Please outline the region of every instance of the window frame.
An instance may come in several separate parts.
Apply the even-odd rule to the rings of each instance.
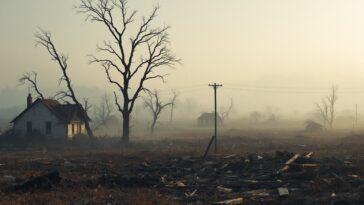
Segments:
[[[47,121],[45,124],[45,131],[46,135],[48,135],[52,134],[52,122],[51,121]]]
[[[31,134],[33,131],[33,123],[31,121],[27,121],[26,124],[26,132],[27,134]]]

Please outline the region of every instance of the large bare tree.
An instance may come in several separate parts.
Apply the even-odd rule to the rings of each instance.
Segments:
[[[149,109],[151,112],[152,116],[152,120],[150,128],[151,134],[152,135],[154,134],[155,126],[162,111],[167,107],[172,105],[173,103],[173,97],[172,100],[164,104],[160,98],[160,95],[158,91],[156,90],[155,90],[151,92],[148,92],[148,97],[145,97],[144,99],[144,103],[145,107]]]
[[[68,99],[72,100],[75,104],[82,106],[82,105],[78,99],[72,85],[71,80],[68,73],[68,57],[57,50],[55,45],[52,40],[51,35],[50,33],[41,29],[35,34],[37,45],[43,46],[48,52],[51,57],[51,60],[56,62],[61,70],[62,72],[61,78],[59,79],[59,83],[60,85],[63,81],[66,85],[66,90],[59,91],[56,95],[60,99],[64,100]],[[90,126],[89,121],[85,120],[85,127],[89,137],[94,139],[94,136]],[[83,109],[87,110],[88,108],[87,101],[85,101],[85,106],[87,106]]]
[[[28,84],[29,87],[33,89],[37,94],[39,98],[44,99],[44,97],[38,86],[37,78],[38,74],[34,71],[32,72],[28,72],[22,75],[22,76],[18,81],[20,85],[23,85]]]
[[[90,21],[102,24],[110,35],[112,40],[110,41],[104,41],[102,46],[97,46],[97,50],[101,55],[92,57],[91,63],[100,63],[105,71],[108,81],[113,84],[118,88],[119,92],[114,94],[115,98],[115,103],[123,118],[123,126],[122,141],[128,144],[130,131],[130,117],[136,102],[142,91],[147,91],[146,82],[150,80],[157,79],[164,80],[166,73],[161,73],[159,68],[165,66],[170,67],[179,62],[169,48],[169,38],[168,34],[169,26],[157,27],[153,26],[156,19],[159,7],[154,7],[152,11],[148,16],[141,18],[140,24],[136,23],[135,18],[137,13],[135,10],[131,11],[128,7],[126,0],[81,0],[81,4],[78,7],[78,11],[85,14]],[[122,101],[118,100],[118,95],[122,96]]]

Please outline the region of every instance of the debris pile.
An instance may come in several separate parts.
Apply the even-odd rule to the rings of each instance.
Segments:
[[[364,160],[359,156],[340,159],[334,158],[314,158],[313,152],[299,154],[278,151],[272,154],[219,155],[209,156],[205,158],[188,156],[180,157],[165,157],[161,159],[151,160],[134,159],[127,161],[117,161],[96,159],[92,157],[73,158],[71,163],[63,159],[50,163],[44,163],[44,166],[58,165],[59,172],[57,171],[12,184],[6,190],[15,192],[52,191],[54,186],[67,187],[82,187],[93,190],[103,188],[117,190],[125,190],[138,188],[155,189],[166,199],[184,204],[226,204],[230,205],[237,204],[300,204],[304,205],[327,204],[333,205],[340,204],[364,204],[364,181],[363,174]],[[12,177],[7,177],[8,181],[14,181]],[[59,171],[63,179],[61,180]]]
[[[255,154],[241,155],[217,156],[207,157],[204,161],[197,157],[188,157],[172,158],[166,161],[155,161],[139,163],[124,169],[123,173],[99,175],[92,184],[96,186],[119,187],[151,187],[158,188],[165,197],[177,200],[185,204],[364,204],[364,190],[362,172],[358,167],[348,160],[344,161],[336,159],[324,159],[316,160],[312,158],[314,153],[298,154],[277,151],[274,156],[266,154],[260,155]]]

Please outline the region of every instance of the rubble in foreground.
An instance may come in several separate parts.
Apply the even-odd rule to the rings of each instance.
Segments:
[[[76,157],[65,159],[58,159],[50,160],[46,158],[34,160],[27,166],[37,166],[36,170],[44,170],[44,173],[34,178],[19,180],[11,186],[7,185],[3,191],[12,192],[19,194],[39,192],[43,191],[52,192],[56,190],[75,189],[79,188],[92,190],[107,189],[124,191],[139,188],[157,190],[162,198],[177,204],[289,204],[313,205],[318,204],[364,204],[364,194],[363,161],[355,157],[349,157],[345,159],[327,158],[314,159],[314,152],[300,154],[278,151],[273,154],[218,155],[208,157],[204,160],[200,157],[185,156],[181,157],[167,157],[156,160],[134,159],[115,161],[115,159],[105,159],[97,157]],[[109,200],[107,204],[133,204],[133,202],[128,202],[116,197]],[[55,169],[59,171],[52,174],[44,174],[46,169]],[[42,179],[40,186],[35,179]],[[75,204],[94,204],[81,202]]]
[[[136,186],[159,187],[164,196],[180,201],[184,204],[364,204],[364,190],[362,172],[350,159],[344,161],[332,158],[317,160],[312,158],[314,153],[298,154],[277,151],[274,156],[268,155],[249,154],[246,156],[236,155],[208,157],[204,162],[201,158],[187,157],[174,158],[162,163],[158,161],[140,163],[130,168],[130,172],[126,175],[121,173],[116,175],[106,174],[99,176],[94,185],[118,187],[123,186]]]

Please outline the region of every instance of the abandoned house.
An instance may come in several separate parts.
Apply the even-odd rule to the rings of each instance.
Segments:
[[[215,121],[215,115],[212,111],[212,113],[209,113],[205,112],[200,115],[200,117],[198,117],[197,122],[198,126],[213,126]],[[220,115],[217,112],[217,125],[222,125],[223,121]]]
[[[312,120],[307,120],[305,123],[305,131],[310,132],[319,132],[324,130],[324,127],[320,124]]]
[[[24,136],[39,135],[46,137],[57,138],[61,138],[72,139],[75,135],[84,134],[86,133],[85,126],[85,122],[90,120],[87,114],[81,105],[71,104],[60,104],[57,100],[49,99],[41,99],[39,98],[32,103],[32,96],[29,94],[27,98],[27,108],[23,111],[16,117],[12,120],[14,132],[18,135]]]

